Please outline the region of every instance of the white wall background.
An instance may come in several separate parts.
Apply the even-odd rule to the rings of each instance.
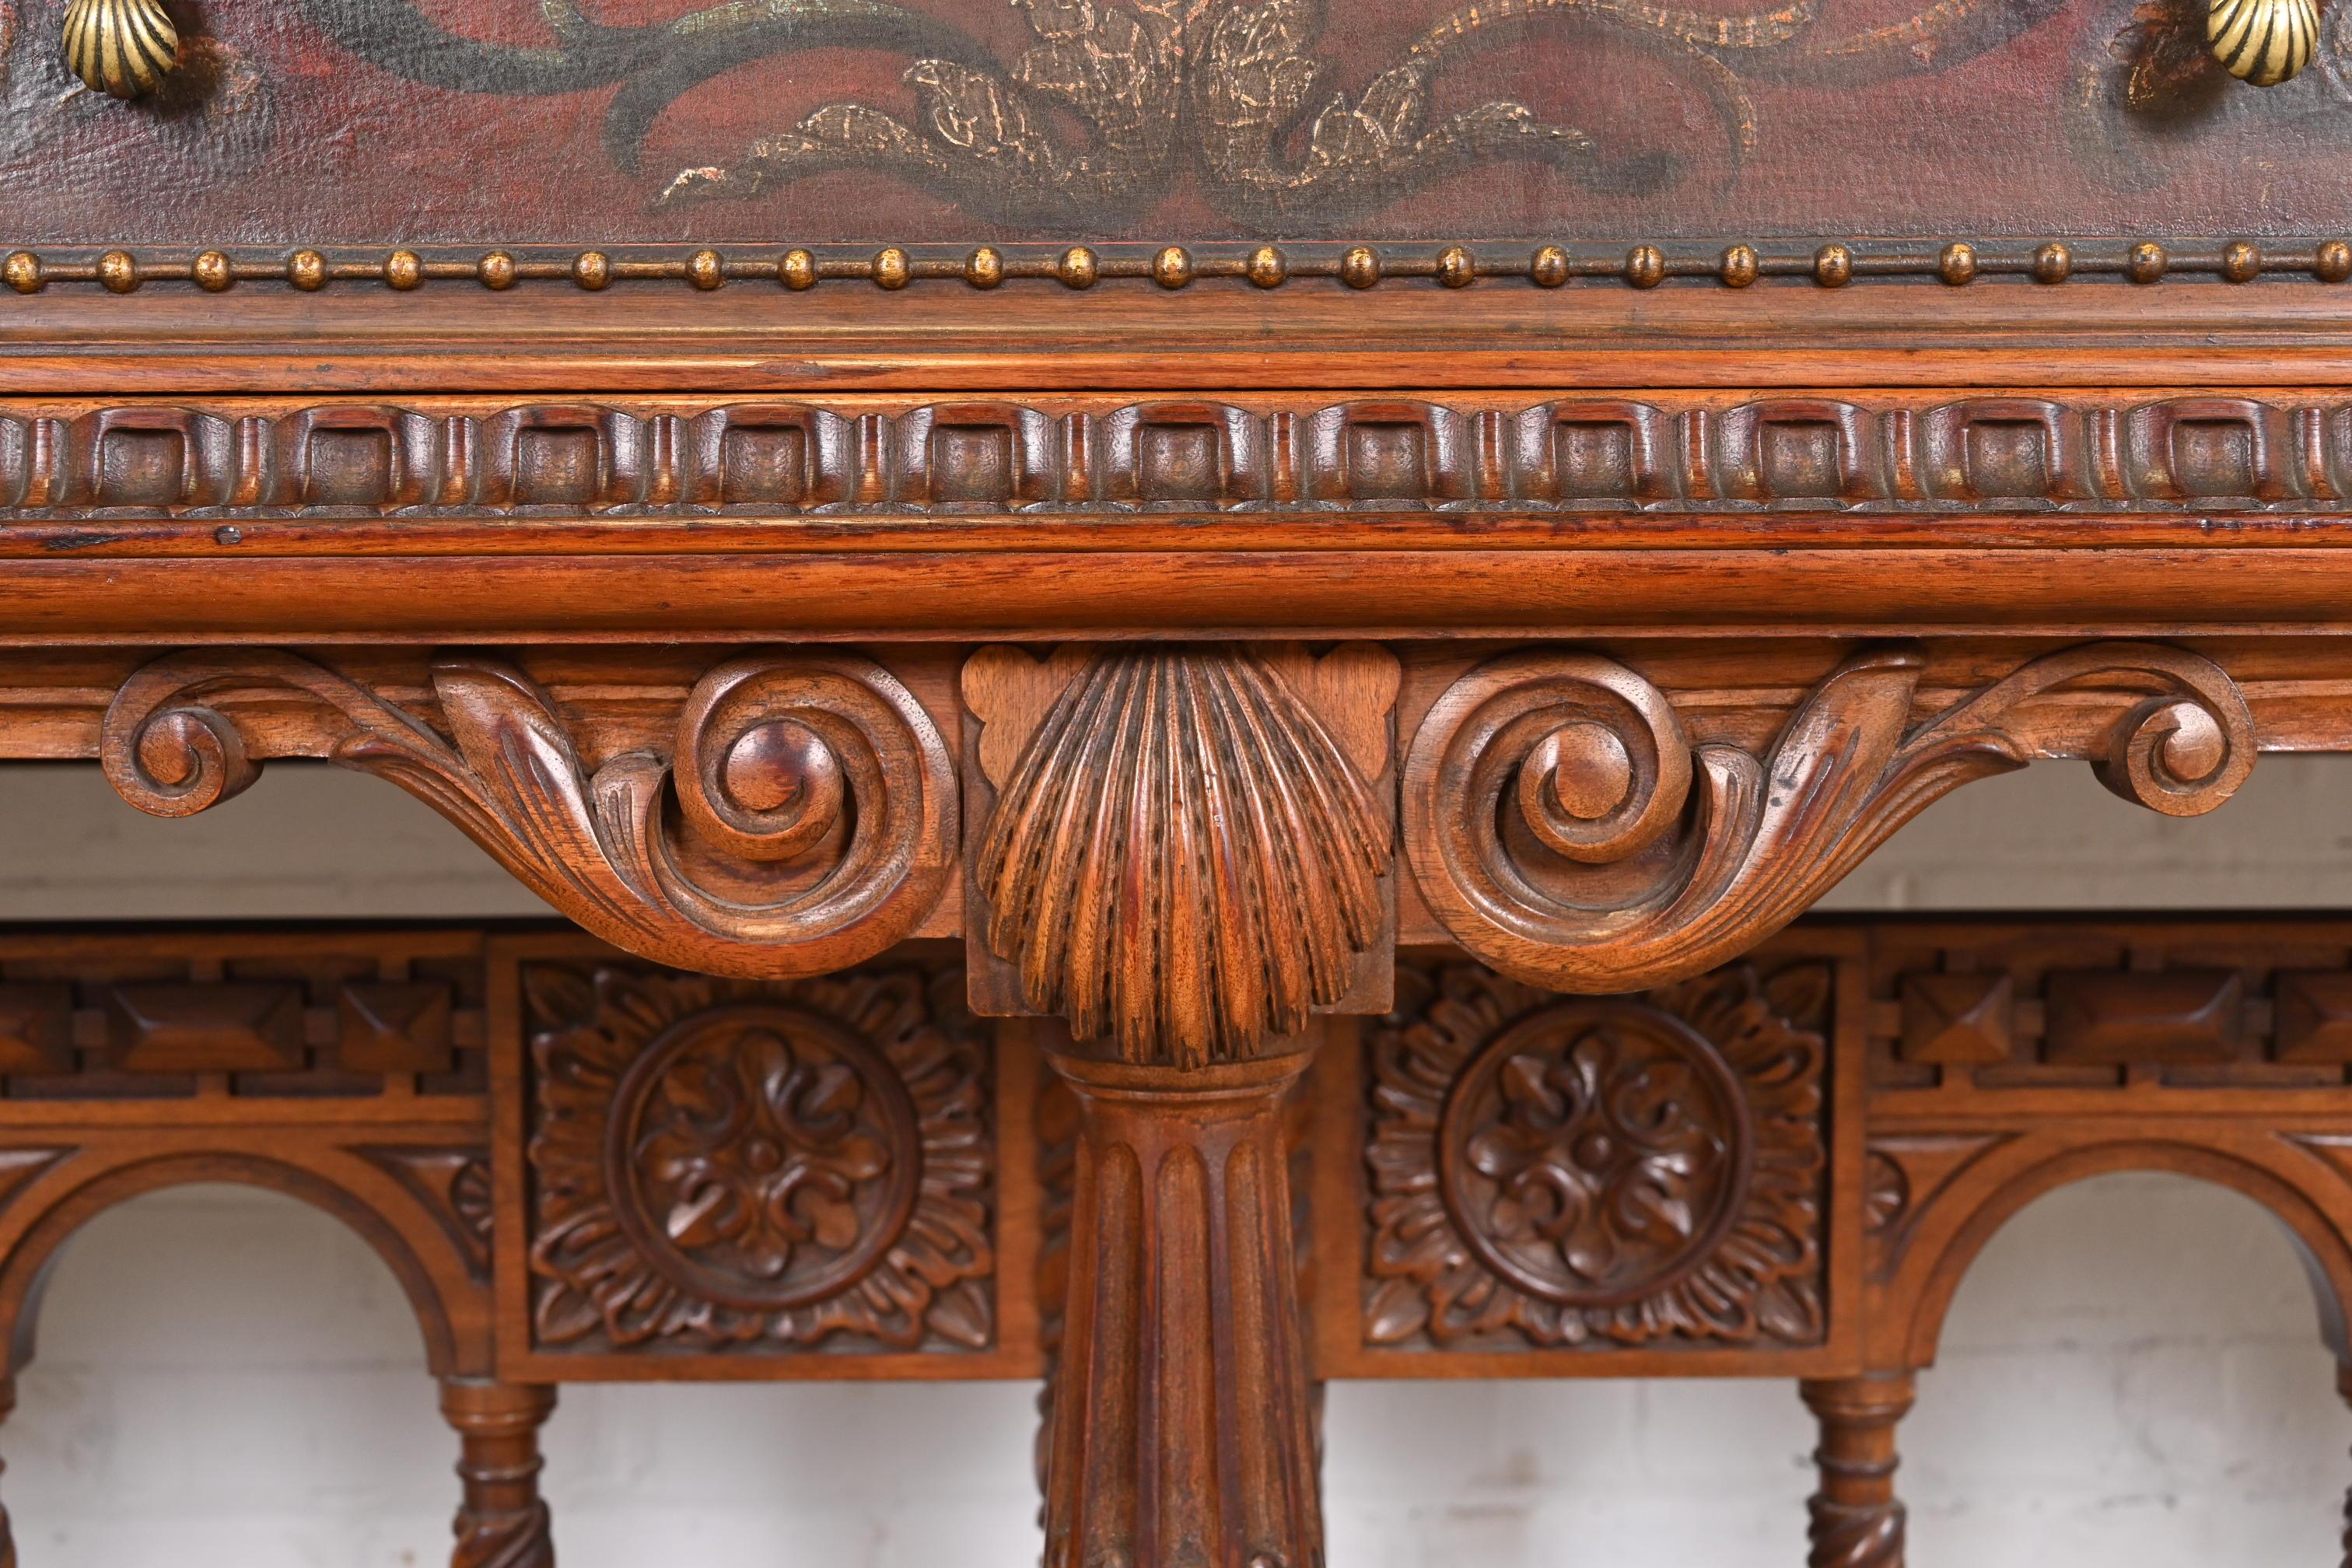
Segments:
[[[2250,1204],[2179,1180],[2124,1175],[2053,1194],[1997,1237],[1965,1286],[1905,1437],[1916,1568],[2186,1568],[2333,1563],[2352,1421],[2337,1402],[2306,1286],[2284,1240]],[[207,1188],[150,1196],[100,1219],[64,1254],[0,1456],[26,1568],[397,1568],[446,1562],[453,1457],[404,1302],[374,1256],[325,1218],[282,1198]],[[1328,1403],[1331,1562],[1340,1568],[1792,1568],[1802,1562],[1811,1426],[1790,1384],[1780,1383],[1338,1385]],[[1034,1562],[1031,1385],[572,1389],[548,1429],[549,1486],[565,1567],[1025,1568]],[[280,764],[248,796],[204,818],[161,825],[116,802],[91,769],[0,767],[0,919],[488,915],[537,906],[425,808],[371,781]],[[2352,894],[2352,763],[2273,758],[2222,813],[2184,824],[2128,808],[2075,768],[2051,765],[1964,790],[1905,832],[1832,899],[1843,909],[2147,906],[2344,908]]]

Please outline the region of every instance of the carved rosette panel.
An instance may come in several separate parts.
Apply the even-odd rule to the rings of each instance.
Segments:
[[[1387,933],[1391,830],[1358,766],[1279,667],[1254,650],[1179,647],[1110,650],[1095,658],[1060,689],[1004,781],[976,862],[990,950],[1017,969],[1022,995],[1034,1012],[1062,1015],[1080,1045],[1100,1040],[1128,1063],[1192,1067],[1255,1056],[1267,1037],[1293,1036],[1350,991],[1358,958]],[[1374,649],[1389,680],[1376,711],[1385,717],[1395,662]]]
[[[1667,696],[1633,669],[1595,654],[1546,651],[1508,654],[1465,675],[1433,703],[1411,746],[1402,775],[1403,839],[1427,905],[1464,947],[1500,970],[1559,990],[1611,994],[1685,978],[1733,959],[1795,918],[1920,809],[1961,784],[2022,766],[2080,726],[2086,704],[2106,720],[2093,765],[2116,794],[2168,815],[2198,815],[2230,797],[2252,770],[2256,748],[2251,710],[2228,674],[2201,656],[2152,643],[2092,644],[2036,658],[1915,726],[1912,710],[1925,658],[1910,646],[1869,649],[1848,658],[1806,695],[1761,755],[1728,743],[1693,744]],[[2043,702],[2064,688],[2069,703]]]
[[[1483,968],[1455,965],[1413,975],[1418,999],[1381,1026],[1370,1042],[1373,1124],[1366,1155],[1372,1180],[1363,1331],[1371,1345],[1454,1349],[1675,1344],[1818,1345],[1824,1336],[1823,1195],[1827,1172],[1823,1116],[1829,967],[1805,963],[1767,974],[1748,964],[1637,997],[1583,1000],[1544,994]]]
[[[534,1081],[528,1162],[533,1178],[529,1247],[533,1340],[543,1348],[674,1351],[743,1349],[982,1350],[993,1343],[991,1148],[984,1047],[958,1003],[959,973],[889,968],[769,986],[617,967],[526,966]]]
[[[140,670],[119,691],[101,727],[100,761],[110,782],[129,802],[160,816],[191,816],[244,790],[258,773],[246,737],[216,704],[228,697],[290,693],[338,713],[347,727],[329,760],[391,780],[446,816],[541,896],[595,934],[649,959],[709,972],[768,976],[817,973],[869,958],[911,932],[938,902],[956,865],[956,779],[944,742],[920,703],[883,668],[857,656],[827,652],[748,654],[709,671],[683,704],[669,756],[625,752],[590,773],[549,695],[511,663],[488,657],[444,657],[434,663],[431,685],[454,740],[336,671],[292,653],[259,651],[171,655]]]

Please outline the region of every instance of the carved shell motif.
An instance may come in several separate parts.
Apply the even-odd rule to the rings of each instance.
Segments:
[[[2316,0],[2210,0],[2206,30],[2212,54],[2231,74],[2259,87],[2274,86],[2297,75],[2312,58],[2318,35],[2319,7]]]
[[[161,0],[73,0],[67,9],[61,33],[68,67],[87,85],[121,100],[154,91],[175,65],[179,41],[176,28]]]
[[[979,862],[979,881],[990,902],[989,947],[1017,968],[1030,1006],[1066,1016],[1077,1041],[1113,1038],[1120,1060],[1185,1067],[1253,1056],[1264,1037],[1297,1034],[1314,1007],[1334,1004],[1349,989],[1356,959],[1382,931],[1391,837],[1360,775],[1313,712],[1265,661],[1244,650],[1171,648],[1108,652],[1073,681],[1037,730],[1003,787]]]

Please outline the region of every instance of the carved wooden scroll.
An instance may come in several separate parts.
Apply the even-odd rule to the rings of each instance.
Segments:
[[[1172,647],[1124,648],[1040,665],[1017,650],[988,650],[966,668],[966,699],[988,723],[980,760],[999,797],[975,859],[988,949],[1018,970],[1019,996],[1030,1011],[1063,1015],[1077,1042],[1107,1041],[1121,1061],[1188,1067],[1255,1056],[1265,1037],[1295,1035],[1358,984],[1358,961],[1387,933],[1391,828],[1370,783],[1384,773],[1396,661],[1381,648],[1349,647],[1318,661],[1302,652]]]
[[[1425,901],[1458,942],[1499,969],[1531,983],[1577,992],[1622,992],[1685,977],[1734,957],[1789,922],[1920,809],[1964,783],[2021,767],[2043,748],[2029,705],[2061,689],[2100,708],[2107,729],[2094,767],[2115,793],[2170,816],[2214,808],[2242,784],[2255,759],[2252,717],[2238,687],[2210,659],[2158,644],[2093,644],[2036,658],[1915,727],[1911,716],[1924,658],[1909,646],[1867,650],[1847,658],[1801,701],[1763,755],[1720,742],[1694,747],[1666,695],[1633,669],[1596,654],[1539,651],[1505,655],[1458,680],[1428,711],[1404,763],[1402,805],[1405,849]]]
[[[446,657],[434,662],[431,683],[452,739],[328,667],[287,652],[171,655],[140,670],[119,691],[101,729],[101,761],[110,783],[131,803],[160,816],[190,816],[241,791],[258,774],[246,737],[215,703],[228,694],[276,691],[308,699],[339,714],[343,729],[330,760],[395,783],[448,817],[542,898],[594,933],[649,958],[698,970],[759,976],[820,973],[870,957],[914,931],[947,887],[957,856],[955,776],[944,742],[919,702],[883,668],[854,654],[748,654],[709,671],[683,706],[668,756],[633,751],[589,770],[549,696],[512,664],[493,658]]]

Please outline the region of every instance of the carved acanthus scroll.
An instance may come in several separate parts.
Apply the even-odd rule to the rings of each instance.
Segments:
[[[1122,1061],[1186,1067],[1255,1056],[1265,1037],[1293,1035],[1349,991],[1357,957],[1379,942],[1389,924],[1383,882],[1391,863],[1391,827],[1356,762],[1275,661],[1245,648],[1151,647],[1105,652],[1068,679],[1004,780],[976,866],[988,907],[987,945],[1018,970],[1024,997],[1034,1011],[1066,1016],[1076,1041],[1110,1040]],[[1387,686],[1377,700],[1381,753],[1395,662],[1379,650],[1363,650],[1383,664]]]
[[[709,671],[686,700],[668,757],[632,751],[589,772],[549,696],[514,664],[485,657],[442,657],[432,668],[432,687],[455,741],[326,666],[284,651],[171,655],[142,669],[121,689],[102,725],[101,763],[111,784],[131,803],[162,816],[191,816],[238,793],[258,775],[245,736],[217,704],[238,693],[295,693],[335,711],[346,726],[329,760],[393,781],[449,818],[542,898],[596,934],[642,955],[685,968],[758,977],[820,973],[872,956],[911,932],[937,903],[954,868],[957,845],[955,776],[943,742],[920,703],[882,667],[852,654],[748,654]]]
[[[1914,728],[1910,721],[1924,657],[1907,646],[1865,651],[1848,658],[1805,697],[1762,756],[1722,742],[1692,746],[1667,697],[1635,671],[1603,657],[1576,652],[1521,652],[1493,660],[1455,683],[1429,710],[1405,762],[1402,799],[1406,851],[1426,902],[1457,941],[1491,964],[1528,983],[1578,992],[1622,992],[1683,979],[1732,958],[1793,919],[1920,809],[1964,783],[2020,768],[2043,749],[2027,706],[2066,687],[2107,715],[2094,768],[2115,793],[2170,816],[2204,813],[2229,797],[2245,779],[2256,755],[2252,715],[2239,688],[2212,661],[2176,647],[2116,641],[2040,657]]]

